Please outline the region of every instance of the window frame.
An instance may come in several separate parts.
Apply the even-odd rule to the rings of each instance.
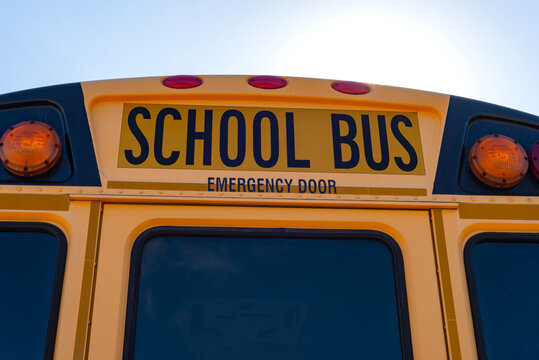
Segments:
[[[394,281],[402,358],[408,360],[413,359],[411,332],[402,252],[397,242],[387,234],[379,231],[371,230],[282,228],[223,227],[163,226],[157,226],[143,231],[134,241],[131,252],[124,337],[123,360],[134,360],[135,337],[142,254],[143,247],[148,240],[158,236],[169,235],[177,236],[224,237],[247,237],[270,238],[280,237],[290,239],[325,239],[329,237],[341,240],[354,240],[359,241],[364,240],[379,241],[387,246],[392,256]]]
[[[477,353],[479,360],[485,360],[488,358],[483,329],[476,282],[474,272],[472,253],[474,246],[483,243],[539,243],[539,233],[522,233],[500,232],[485,232],[472,236],[466,243],[464,249],[464,260],[465,270],[473,324],[476,344]]]
[[[22,222],[0,221],[0,234],[10,232],[15,233],[19,232],[32,233],[45,233],[54,237],[58,243],[58,248],[54,274],[54,277],[51,295],[49,312],[44,351],[43,359],[48,360],[52,360],[54,355],[54,351],[56,339],[63,284],[68,246],[65,234],[57,227],[49,223],[35,222]]]

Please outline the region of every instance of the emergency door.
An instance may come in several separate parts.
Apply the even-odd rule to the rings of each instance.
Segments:
[[[233,206],[104,204],[89,352],[89,359],[198,358],[310,358],[384,357],[397,358],[444,358],[446,353],[431,231],[428,211]]]

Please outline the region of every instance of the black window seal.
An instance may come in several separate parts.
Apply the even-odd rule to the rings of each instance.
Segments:
[[[391,252],[394,272],[396,297],[402,358],[406,360],[413,360],[413,354],[408,305],[402,252],[397,242],[387,234],[379,231],[371,230],[316,229],[280,228],[215,227],[158,226],[144,231],[136,239],[132,248],[130,266],[127,303],[124,338],[123,360],[134,360],[135,337],[136,331],[136,321],[142,250],[146,242],[153,237],[165,235],[197,236],[204,237],[212,236],[221,237],[256,237],[263,238],[278,237],[302,239],[325,239],[330,238],[342,240],[374,240],[385,244]]]
[[[464,248],[464,256],[465,268],[469,297],[475,336],[477,352],[479,360],[487,360],[487,354],[482,323],[474,271],[472,255],[472,251],[475,245],[482,243],[539,243],[539,233],[521,233],[499,232],[486,232],[472,236],[467,242]]]
[[[6,222],[0,221],[0,233],[12,232],[41,233],[45,233],[53,236],[58,242],[57,258],[55,268],[54,278],[51,297],[43,359],[46,360],[52,360],[54,355],[54,351],[56,339],[63,283],[67,252],[67,240],[65,234],[57,227],[49,223],[33,222]]]

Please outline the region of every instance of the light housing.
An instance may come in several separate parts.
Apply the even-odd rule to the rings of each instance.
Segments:
[[[202,79],[196,76],[188,75],[178,75],[174,76],[170,76],[164,79],[162,83],[165,86],[176,89],[188,89],[198,87],[203,83]]]
[[[352,95],[360,95],[370,93],[371,89],[369,85],[363,83],[351,81],[336,81],[331,84],[333,89],[339,92]]]
[[[287,80],[281,77],[277,76],[259,75],[261,76],[253,76],[248,79],[248,84],[256,88],[265,89],[277,89],[285,87],[288,83]]]
[[[56,131],[49,125],[39,121],[32,120],[19,123],[10,127],[0,138],[0,159],[4,167],[11,173],[20,176],[29,177],[41,174],[49,170],[56,164],[60,157],[62,149],[62,145],[61,140]]]
[[[468,161],[471,169],[475,176],[484,183],[492,187],[503,188],[508,188],[517,185],[525,176],[528,166],[528,156],[520,144],[512,138],[503,135],[495,134],[491,134],[482,137],[475,142],[469,153]]]

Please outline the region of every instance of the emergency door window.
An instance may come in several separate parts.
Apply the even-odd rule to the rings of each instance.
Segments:
[[[468,278],[474,321],[479,358],[492,360],[501,359],[539,359],[539,234],[492,234],[473,238],[465,251]]]
[[[66,250],[65,238],[57,229],[45,224],[25,223],[0,224],[0,283],[2,287],[0,298],[0,351],[2,359],[52,359],[55,341],[56,329]]]
[[[146,359],[167,358],[196,359],[338,359],[367,358],[390,359],[411,358],[411,351],[401,254],[395,243],[374,233],[323,233],[286,230],[266,231],[221,229],[204,231],[180,228],[167,228],[148,233],[138,240],[133,251],[124,358]]]

